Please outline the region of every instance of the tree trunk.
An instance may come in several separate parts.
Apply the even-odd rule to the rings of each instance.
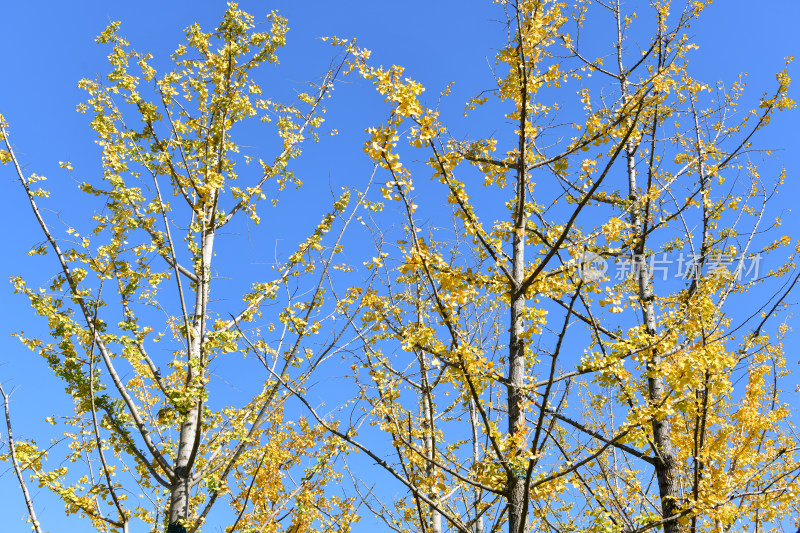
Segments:
[[[169,519],[167,533],[183,533],[187,530],[179,521],[189,519],[191,490],[196,481],[192,475],[200,438],[201,415],[203,407],[202,390],[193,390],[203,386],[205,364],[203,350],[203,344],[205,333],[205,323],[210,285],[210,272],[215,236],[214,219],[216,202],[212,199],[211,206],[206,209],[207,227],[203,234],[200,270],[197,274],[198,283],[196,288],[194,310],[191,327],[187,335],[188,355],[186,386],[196,397],[194,404],[186,415],[186,419],[181,424],[177,454],[174,465],[174,477],[170,491]]]
[[[427,369],[423,369],[423,382],[424,390],[422,396],[424,438],[424,443],[425,455],[427,463],[426,468],[426,474],[430,480],[435,477],[437,473],[435,462],[434,416],[431,395],[427,377]],[[429,506],[430,520],[430,529],[431,533],[442,533],[442,527],[441,514],[433,505]],[[439,497],[439,491],[434,487],[429,494],[431,501],[438,503]]]
[[[636,233],[637,244],[634,250],[634,270],[637,280],[643,319],[649,337],[654,340],[657,334],[655,312],[653,302],[654,296],[652,283],[644,254],[645,242],[646,221],[642,220],[641,209],[636,203],[639,199],[636,182],[635,156],[636,148],[630,142],[626,148],[629,199],[635,202],[631,212],[631,221]],[[660,496],[663,518],[667,518],[676,514],[681,497],[679,488],[676,482],[676,461],[669,431],[669,421],[663,417],[654,417],[652,421],[653,439],[656,455],[655,467]],[[654,371],[661,363],[661,357],[657,348],[653,348],[647,364],[648,398],[651,407],[658,407],[666,396],[666,386],[663,379]],[[664,524],[664,533],[681,533],[684,529],[676,519]]]
[[[638,141],[629,140],[625,147],[627,166],[628,190],[628,198],[633,202],[630,217],[636,240],[633,261],[644,325],[650,339],[655,339],[657,334],[653,286],[644,253],[646,249],[647,226],[648,222],[642,213],[637,185],[635,161]],[[681,498],[680,490],[676,482],[677,474],[676,469],[677,465],[669,431],[669,421],[664,417],[654,416],[652,421],[653,439],[655,450],[655,467],[661,502],[662,517],[666,519],[676,514]],[[657,408],[666,396],[666,386],[662,377],[655,372],[662,360],[657,347],[653,347],[647,362],[648,401],[650,406]],[[620,86],[623,102],[627,101],[630,96],[629,84],[622,57],[623,43],[622,20],[620,1],[616,0],[617,47],[617,58],[620,80]],[[676,519],[664,524],[664,533],[680,533],[685,530]],[[659,67],[663,68],[663,59],[659,48]],[[659,33],[657,42],[661,42],[662,37]]]
[[[468,403],[472,433],[472,442],[473,464],[477,465],[480,460],[480,445],[478,439],[478,433],[479,421],[477,411],[474,401],[471,397]],[[475,533],[484,533],[483,517],[476,516],[480,513],[479,506],[481,498],[481,491],[477,486],[474,490],[474,501],[473,506],[476,514]]]
[[[525,357],[525,344],[523,338],[523,316],[526,305],[524,292],[517,290],[524,283],[525,269],[525,256],[525,180],[524,153],[520,153],[517,180],[517,192],[512,254],[512,271],[513,285],[511,294],[510,319],[509,363],[507,392],[508,396],[508,432],[511,437],[524,430],[525,418],[522,409],[522,388],[526,370]],[[512,472],[508,480],[507,492],[509,515],[509,533],[521,533],[524,529],[524,512],[525,486],[524,475],[519,475],[519,470],[512,467]],[[524,453],[522,449],[508,451],[512,457]],[[524,128],[520,133],[520,144],[524,146]]]

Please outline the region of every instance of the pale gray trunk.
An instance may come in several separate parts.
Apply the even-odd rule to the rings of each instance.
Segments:
[[[430,391],[427,378],[427,370],[425,370],[423,383],[424,389],[422,398],[423,410],[423,433],[425,455],[427,462],[426,473],[429,480],[436,476],[437,472],[435,464],[435,448],[434,427],[433,408]],[[429,510],[431,523],[430,526],[431,533],[441,533],[442,529],[442,522],[441,515],[434,505],[430,505]],[[439,497],[439,491],[434,487],[428,495],[432,502],[438,504]]]
[[[192,409],[188,419],[181,424],[178,453],[174,466],[175,477],[170,492],[169,524],[176,524],[181,520],[189,517],[189,504],[191,488],[191,463],[193,459],[193,452],[197,434],[199,418],[197,409]]]
[[[524,217],[525,182],[524,158],[521,154],[517,179],[517,199],[512,250],[512,272],[513,284],[510,308],[509,362],[507,391],[508,395],[508,435],[515,435],[524,429],[525,418],[521,408],[523,399],[522,389],[526,370],[525,357],[525,345],[523,339],[523,316],[526,305],[525,294],[517,289],[524,283],[525,269],[525,250]],[[509,477],[507,491],[509,519],[509,533],[521,533],[524,529],[524,514],[525,484],[524,475],[520,475],[518,468],[512,468],[512,473]],[[519,449],[512,455],[520,454],[524,451]],[[524,144],[524,130],[520,135]]]
[[[527,113],[528,95],[527,63],[523,43],[522,22],[520,18],[522,13],[517,4],[517,51],[520,63],[517,67],[520,80],[516,189],[516,203],[513,215],[512,270],[510,313],[508,375],[508,432],[511,437],[524,430],[525,415],[522,410],[524,377],[526,373],[525,344],[523,337],[523,317],[526,306],[525,292],[523,286],[525,275],[525,252],[527,169]],[[521,464],[512,465],[507,486],[507,494],[509,521],[509,533],[524,533],[526,524],[526,500],[525,476],[520,469]],[[524,453],[527,445],[523,444],[515,450],[508,450],[512,457],[517,458]]]
[[[480,460],[480,447],[478,439],[478,432],[479,422],[477,410],[474,404],[474,401],[471,397],[468,404],[472,431],[472,442],[473,464],[477,465]],[[480,511],[479,506],[481,499],[481,490],[475,487],[474,492],[473,508],[477,515]],[[476,533],[484,533],[484,526],[482,517],[478,516],[475,523],[475,529]]]
[[[654,297],[652,282],[644,254],[645,222],[642,218],[636,182],[635,157],[636,148],[630,143],[626,148],[629,189],[629,197],[634,203],[631,213],[631,221],[639,243],[634,251],[634,261],[643,319],[648,334],[653,340],[656,336],[656,319],[653,301]],[[660,496],[663,517],[667,518],[676,514],[681,500],[680,490],[677,484],[677,465],[669,431],[669,421],[664,417],[654,417],[652,422],[653,440],[656,450],[655,467]],[[653,348],[651,356],[647,363],[648,398],[650,406],[657,407],[662,403],[667,394],[665,382],[654,370],[663,362],[657,348]],[[676,519],[664,524],[664,533],[680,533],[684,529]]]
[[[626,152],[629,198],[632,202],[631,221],[636,237],[633,260],[643,319],[649,337],[654,340],[657,334],[653,287],[646,261],[644,257],[647,221],[643,218],[637,186],[635,159],[637,147],[636,141],[629,141],[625,147]],[[654,417],[652,421],[653,441],[655,448],[655,467],[660,496],[663,519],[676,514],[681,498],[680,490],[677,484],[677,465],[669,431],[669,421],[664,417]],[[666,396],[666,385],[663,379],[653,371],[660,366],[662,359],[657,348],[653,348],[647,364],[648,400],[650,406],[659,406]],[[630,96],[629,85],[626,70],[623,65],[622,49],[623,45],[622,20],[620,1],[616,0],[617,42],[617,58],[623,102],[627,102]],[[664,523],[664,533],[679,533],[685,530],[676,519]],[[661,65],[661,52],[659,47],[659,69]],[[659,32],[658,40],[662,40]]]
[[[436,475],[437,471],[435,464],[436,454],[436,443],[434,433],[435,427],[434,408],[432,398],[432,392],[428,376],[428,372],[424,352],[418,351],[417,355],[420,366],[422,388],[421,395],[421,402],[423,422],[423,440],[426,463],[426,474],[428,479],[432,479]],[[436,506],[439,502],[439,491],[434,487],[428,495],[433,504],[429,505],[430,527],[432,533],[442,533],[442,517]],[[423,317],[421,307],[417,304],[417,322],[419,326],[423,327]],[[421,291],[417,285],[417,299],[421,299]]]
[[[186,415],[185,420],[181,423],[177,453],[174,464],[174,477],[170,491],[169,522],[168,533],[186,531],[179,525],[179,521],[189,519],[191,491],[194,484],[192,473],[200,438],[201,415],[203,406],[199,391],[190,391],[199,397]],[[187,386],[195,390],[202,383],[204,366],[203,341],[205,333],[205,321],[209,292],[210,273],[215,234],[213,223],[214,209],[210,208],[207,213],[209,227],[203,232],[200,273],[198,272],[198,283],[190,334],[188,340],[188,367]],[[193,362],[199,370],[195,371]]]

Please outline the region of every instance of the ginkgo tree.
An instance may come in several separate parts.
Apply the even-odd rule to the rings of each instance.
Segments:
[[[44,211],[50,194],[39,186],[44,177],[25,172],[11,144],[11,127],[0,117],[3,138],[2,163],[15,170],[45,241],[31,253],[48,255],[59,272],[41,290],[17,276],[12,283],[47,325],[50,338],[18,335],[24,346],[41,355],[74,400],[74,415],[52,423],[61,427],[69,445],[50,450],[12,432],[8,397],[4,389],[9,448],[5,453],[20,481],[34,531],[42,532],[27,485],[31,480],[59,496],[68,514],[86,518],[99,532],[139,530],[176,532],[198,531],[219,499],[230,502],[227,531],[347,531],[355,517],[351,499],[330,494],[325,487],[339,476],[333,466],[342,446],[315,423],[287,412],[284,383],[301,388],[318,364],[346,346],[336,300],[326,295],[343,233],[364,195],[348,188],[331,200],[329,212],[311,214],[313,231],[236,300],[222,288],[230,265],[247,260],[242,255],[223,263],[216,259],[219,241],[260,221],[259,212],[276,204],[280,190],[302,186],[291,167],[304,141],[316,138],[323,121],[324,104],[348,54],[344,49],[325,76],[292,104],[263,97],[258,72],[276,61],[288,31],[287,20],[272,12],[258,31],[252,16],[230,3],[218,27],[207,33],[196,23],[185,30],[186,42],[171,55],[173,68],[158,73],[152,56],[136,52],[120,34],[118,22],[110,25],[96,41],[109,48],[110,73],[102,79],[80,81],[89,98],[78,109],[89,117],[102,153],[102,179],[82,181],[87,206],[98,201],[87,232],[68,227],[63,236]],[[229,405],[229,388],[215,386],[211,375],[226,364],[264,379],[242,405]],[[274,154],[241,145],[236,138],[262,121],[275,131]],[[69,162],[61,167],[82,176]],[[284,231],[270,238],[286,238]]]
[[[103,155],[104,180],[81,188],[101,201],[92,230],[59,237],[38,206],[48,195],[20,165],[3,122],[3,161],[15,168],[47,243],[33,252],[54,255],[61,270],[49,287],[34,289],[20,277],[13,281],[50,328],[51,339],[19,338],[47,361],[75,399],[75,416],[63,421],[70,446],[66,462],[56,462],[43,447],[12,432],[8,398],[4,389],[9,453],[36,531],[40,531],[26,477],[61,496],[69,513],[87,517],[98,530],[127,531],[138,517],[154,531],[197,531],[220,496],[229,499],[233,512],[227,531],[347,530],[356,518],[354,497],[394,530],[432,532],[554,531],[681,532],[779,529],[800,512],[800,446],[784,394],[789,378],[781,343],[787,327],[776,318],[798,280],[787,236],[780,235],[768,204],[785,178],[755,145],[775,113],[793,108],[786,71],[753,110],[742,111],[743,82],[727,86],[698,79],[690,68],[695,45],[687,35],[708,1],[635,3],[631,12],[619,1],[496,0],[507,37],[491,65],[495,85],[466,102],[470,137],[424,101],[424,86],[398,66],[378,67],[353,41],[331,40],[345,55],[318,85],[293,106],[263,99],[254,71],[275,60],[286,33],[286,21],[272,14],[270,32],[257,33],[250,17],[231,5],[218,29],[207,34],[194,25],[174,56],[175,70],[159,75],[150,57],[132,52],[114,25],[98,39],[111,47],[112,73],[103,81],[82,81]],[[303,140],[315,136],[332,82],[344,75],[372,82],[388,108],[389,119],[369,129],[364,151],[386,177],[379,199],[346,190],[298,250],[276,265],[272,278],[256,280],[236,310],[215,299],[224,283],[216,239],[249,220],[254,223],[282,189],[300,184],[290,168]],[[306,387],[311,372],[334,353],[347,353],[355,385],[348,424],[320,410]],[[245,406],[225,407],[210,379],[217,366],[238,352],[257,362],[264,383]],[[372,226],[375,249],[363,282],[343,284],[331,278],[343,246],[342,233],[352,219]],[[266,161],[235,140],[239,126],[262,118],[275,124],[281,149]],[[351,498],[334,496],[326,488],[345,474],[334,459],[344,449],[357,450],[380,472],[354,469]],[[389,500],[379,479],[394,479],[408,492]],[[305,405],[309,420],[294,416],[287,403],[293,397]]]
[[[768,157],[753,144],[776,112],[793,109],[786,70],[778,73],[775,88],[751,111],[740,110],[741,81],[726,86],[697,79],[688,68],[696,44],[685,34],[709,2],[655,0],[630,12],[618,1],[498,0],[508,37],[492,65],[496,86],[467,102],[470,132],[487,131],[486,137],[466,138],[423,102],[424,85],[407,77],[402,67],[376,67],[353,43],[349,70],[372,82],[388,106],[389,120],[370,129],[364,151],[384,170],[384,200],[404,215],[404,233],[392,233],[384,223],[373,228],[380,248],[374,264],[384,286],[361,290],[360,309],[349,310],[363,345],[353,369],[367,419],[358,436],[333,427],[307,403],[319,422],[372,459],[409,491],[391,503],[356,478],[365,503],[395,531],[555,531],[761,531],[778,528],[800,512],[800,446],[783,393],[789,378],[781,343],[787,326],[771,324],[797,280],[789,237],[778,234],[768,206],[785,175],[758,171],[754,155]],[[613,44],[584,36],[614,35]]]

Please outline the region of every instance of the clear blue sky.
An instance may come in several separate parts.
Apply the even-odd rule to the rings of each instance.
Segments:
[[[207,30],[215,25],[225,8],[225,2],[173,0],[127,2],[77,0],[70,2],[5,2],[0,23],[0,110],[11,124],[13,144],[27,171],[49,176],[54,199],[46,207],[60,211],[58,200],[80,198],[68,191],[74,186],[58,168],[58,161],[70,160],[77,169],[97,170],[98,154],[86,116],[75,113],[75,107],[85,96],[76,86],[79,79],[104,74],[106,50],[92,41],[110,21],[122,20],[121,32],[137,50],[165,58],[183,38],[183,28],[197,21]],[[356,36],[361,45],[373,50],[376,63],[404,65],[408,75],[426,84],[433,98],[450,80],[456,82],[451,109],[460,110],[466,98],[486,88],[488,69],[486,61],[503,42],[504,35],[494,19],[500,14],[490,1],[460,0],[354,1],[242,1],[241,7],[260,19],[273,8],[289,19],[290,30],[279,73],[301,90],[303,83],[323,73],[330,59],[331,48],[316,38],[326,35]],[[44,363],[9,336],[15,332],[39,328],[24,298],[13,295],[8,277],[23,273],[41,282],[56,271],[52,256],[31,259],[25,253],[42,238],[11,167],[0,167],[0,194],[6,200],[2,215],[4,251],[0,267],[0,380],[15,390],[12,403],[16,436],[43,438],[42,421],[55,410],[70,411],[62,385],[51,378]],[[709,82],[721,80],[731,83],[740,72],[749,72],[746,103],[774,88],[774,73],[782,68],[785,55],[800,55],[797,23],[800,18],[800,3],[796,0],[718,0],[692,29],[700,46],[693,63],[693,74]],[[353,172],[359,183],[367,164],[361,149],[363,128],[384,118],[379,98],[364,103],[345,89],[340,100],[331,100],[330,125],[344,131],[337,144],[317,149],[315,158],[304,165],[318,165],[318,174]],[[782,149],[777,155],[788,171],[788,181],[777,204],[789,211],[800,194],[800,159],[798,125],[800,116],[797,111],[780,115],[756,141],[760,147]],[[0,468],[0,517],[3,531],[20,532],[28,530],[20,520],[25,509],[12,472]],[[77,523],[64,524],[60,504],[41,494],[37,499],[41,521],[49,531],[78,531]],[[785,232],[800,238],[798,215],[787,211]],[[788,344],[791,371],[797,370],[797,333]],[[790,67],[790,75],[798,79],[798,66]],[[797,101],[800,95],[796,87],[790,92]]]

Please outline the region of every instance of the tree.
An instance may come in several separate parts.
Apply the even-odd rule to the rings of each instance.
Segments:
[[[9,455],[24,488],[23,468],[33,468],[40,481],[60,494],[74,510],[121,530],[129,525],[119,474],[129,463],[154,504],[138,513],[157,529],[163,511],[168,527],[197,529],[212,503],[229,490],[236,517],[229,530],[278,529],[281,510],[289,512],[290,530],[346,528],[355,517],[351,501],[330,496],[323,485],[342,473],[331,461],[345,446],[363,453],[409,492],[391,502],[363,469],[350,472],[362,502],[396,531],[626,531],[763,530],[798,512],[798,441],[783,391],[788,377],[781,342],[787,327],[774,321],[798,279],[791,257],[775,260],[790,239],[776,236],[769,205],[784,177],[754,159],[769,156],[751,145],[776,112],[792,108],[786,72],[778,73],[776,90],[750,112],[738,111],[743,84],[707,86],[689,70],[693,43],[685,34],[706,5],[692,0],[676,11],[671,2],[655,0],[635,17],[618,2],[498,1],[509,39],[495,56],[495,86],[467,102],[470,137],[422,101],[424,87],[396,67],[377,67],[356,43],[332,40],[349,54],[340,71],[372,81],[388,104],[390,118],[370,129],[364,151],[384,172],[383,203],[402,212],[402,230],[392,231],[392,210],[360,195],[356,204],[370,207],[376,250],[360,287],[329,281],[340,233],[354,215],[341,199],[314,233],[279,269],[275,281],[258,282],[232,317],[210,303],[212,249],[222,225],[251,214],[266,182],[238,190],[233,183],[242,162],[230,137],[231,126],[250,115],[251,84],[237,76],[255,64],[230,58],[281,42],[280,30],[263,39],[249,32],[249,19],[234,8],[214,36],[227,45],[214,54],[198,28],[187,33],[197,58],[156,83],[156,107],[146,103],[126,65],[133,57],[148,78],[149,59],[128,53],[113,28],[103,39],[113,43],[111,87],[87,83],[111,185],[85,187],[107,201],[97,234],[62,253],[43,218],[41,224],[65,271],[48,292],[38,293],[18,281],[37,311],[47,317],[57,344],[25,338],[76,391],[75,448],[99,461],[101,480],[88,488],[63,483],[68,474],[45,469],[41,447],[19,440]],[[244,409],[211,409],[210,364],[224,352],[255,355],[266,369],[268,382]],[[306,388],[311,369],[335,351],[348,351],[355,380],[353,401],[365,410],[345,424],[320,411]],[[265,102],[281,133],[283,152],[262,171],[280,189],[294,179],[287,166],[302,136],[316,129],[327,78],[299,110]],[[147,326],[165,323],[145,307],[132,312],[138,294],[153,299],[174,298],[165,338],[176,355],[170,377],[161,379]],[[184,252],[168,232],[179,215],[155,187],[167,177],[189,224]],[[279,301],[282,337],[253,331],[271,298]],[[138,131],[126,128],[113,99],[119,91],[144,120]],[[109,278],[123,307],[116,327],[101,294]],[[313,423],[291,419],[284,391],[305,404]],[[151,433],[170,426],[178,435],[163,448],[147,449]],[[184,289],[201,304],[189,313],[180,309]],[[298,484],[287,489],[276,477],[297,473]],[[17,165],[36,213],[38,197]],[[683,278],[660,276],[668,265],[683,270]],[[617,36],[610,50],[600,36],[599,28]],[[225,215],[218,210],[225,197],[235,205]],[[135,377],[124,382],[118,365],[125,365]],[[142,175],[154,185],[132,187]],[[3,158],[18,163],[9,144]]]
[[[381,192],[405,215],[402,235],[375,228],[383,288],[363,291],[364,313],[349,312],[371,329],[359,356],[358,390],[374,433],[360,436],[328,428],[368,455],[409,490],[392,507],[356,482],[367,504],[395,531],[483,531],[576,531],[643,531],[662,527],[664,532],[762,530],[800,511],[799,444],[782,392],[788,375],[781,343],[787,325],[769,325],[798,279],[792,256],[777,265],[769,254],[791,243],[788,236],[765,242],[763,234],[779,225],[768,221],[768,203],[785,177],[782,171],[766,179],[755,166],[753,141],[777,111],[792,109],[786,70],[777,74],[777,88],[748,113],[736,109],[743,83],[708,85],[692,76],[688,61],[695,46],[685,34],[707,3],[655,1],[643,12],[625,13],[620,2],[501,1],[509,40],[494,58],[496,86],[467,103],[475,128],[494,133],[467,141],[422,102],[423,84],[405,77],[402,67],[375,67],[360,53],[350,67],[372,82],[388,104],[390,119],[372,130],[364,149],[388,176]],[[612,48],[585,38],[605,23],[616,37]],[[435,205],[435,184],[452,209],[449,223]],[[667,253],[684,276],[661,279]],[[411,154],[397,144],[407,135]],[[427,169],[415,164],[421,150]],[[383,435],[386,451],[375,444]]]
[[[102,152],[103,181],[83,182],[81,191],[100,200],[90,231],[68,228],[69,240],[60,237],[39,207],[49,192],[35,187],[44,177],[25,173],[13,149],[8,126],[0,116],[4,146],[0,158],[14,167],[46,242],[32,253],[54,255],[60,269],[47,288],[37,289],[18,276],[13,282],[47,324],[51,340],[18,336],[26,346],[43,357],[73,398],[76,414],[62,423],[69,445],[63,461],[45,460],[49,452],[30,440],[13,440],[8,400],[4,390],[10,459],[20,481],[35,531],[41,531],[26,487],[24,471],[63,500],[67,513],[87,517],[98,531],[127,531],[136,517],[154,531],[198,531],[219,497],[228,497],[234,515],[227,530],[292,531],[346,531],[355,517],[350,500],[329,494],[325,486],[340,475],[332,468],[341,446],[318,425],[292,415],[282,383],[302,388],[314,369],[345,346],[343,326],[327,325],[341,318],[336,301],[326,295],[334,263],[342,252],[341,238],[363,196],[348,188],[332,200],[330,212],[321,214],[312,233],[287,258],[277,259],[269,278],[254,280],[239,304],[212,300],[223,291],[226,263],[214,258],[226,233],[259,223],[259,205],[277,203],[279,191],[302,184],[290,169],[303,141],[316,138],[323,119],[323,104],[342,66],[341,57],[317,85],[289,105],[263,98],[257,70],[276,61],[288,28],[286,20],[272,12],[267,31],[257,31],[253,18],[231,3],[216,30],[205,34],[197,24],[186,29],[186,42],[173,54],[174,68],[159,75],[149,54],[136,53],[118,33],[119,23],[111,24],[96,41],[109,47],[111,71],[104,80],[82,80],[88,99],[78,110],[89,115]],[[220,366],[230,366],[239,375],[255,362],[265,378],[243,405],[233,406],[211,379]],[[275,125],[277,151],[269,158],[236,141],[257,120]],[[251,362],[236,362],[233,354],[249,355]]]

